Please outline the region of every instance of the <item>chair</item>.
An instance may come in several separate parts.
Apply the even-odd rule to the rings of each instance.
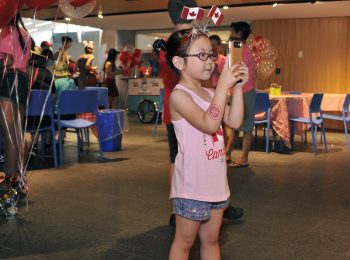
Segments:
[[[349,146],[348,131],[347,127],[347,123],[350,122],[350,115],[349,111],[350,99],[350,94],[347,94],[343,104],[342,111],[342,116],[338,116],[329,114],[323,114],[323,118],[330,119],[330,120],[343,121],[343,124],[346,138],[346,142],[347,146]]]
[[[108,88],[104,87],[103,87],[87,86],[89,87],[85,87],[84,90],[89,91],[95,91],[97,94],[97,103],[99,107],[105,108],[109,108],[108,99]],[[85,138],[88,145],[88,147],[90,143],[89,134],[89,128],[86,128],[82,131],[84,131]]]
[[[164,98],[164,88],[161,88],[160,90],[159,103],[157,109],[157,113],[154,127],[153,132],[153,136],[156,136],[157,134],[157,130],[160,114],[161,113],[163,112]]]
[[[26,131],[32,133],[37,133],[37,131],[41,133],[41,152],[42,160],[44,160],[45,142],[45,132],[50,131],[52,136],[52,147],[53,149],[54,165],[56,169],[58,165],[57,160],[57,156],[55,136],[54,113],[53,99],[51,93],[47,90],[31,90],[30,97],[27,112],[27,116],[33,116],[37,117],[39,116],[43,118],[43,116],[49,116],[51,121],[50,125],[44,126],[39,125],[37,126],[27,126]]]
[[[321,105],[323,97],[323,94],[314,94],[311,101],[309,108],[309,117],[305,118],[301,117],[293,118],[288,118],[291,122],[291,141],[292,147],[293,149],[294,141],[294,123],[298,122],[310,125],[312,134],[313,147],[313,151],[316,156],[317,129],[317,126],[320,125],[321,127],[323,138],[324,139],[325,151],[326,152],[328,151],[326,139],[325,131],[323,123],[323,114],[321,110]]]
[[[80,156],[80,149],[82,145],[82,141],[80,135],[81,130],[88,127],[95,126],[99,129],[98,117],[97,116],[98,107],[97,100],[97,96],[94,91],[74,90],[64,90],[61,94],[60,98],[58,102],[57,117],[57,123],[59,135],[60,164],[63,165],[62,135],[61,131],[63,127],[64,128],[71,128],[76,130],[77,136],[77,141],[78,159]],[[61,120],[61,115],[78,114],[81,113],[92,113],[96,115],[96,122],[93,122],[83,119]],[[99,144],[100,160],[103,161],[103,155],[101,145],[100,131],[98,131],[99,136],[98,140]]]
[[[97,93],[97,100],[98,106],[105,108],[108,108],[108,88],[104,87],[99,87],[89,86],[85,88],[84,89],[84,90],[91,91],[96,91]]]
[[[269,145],[270,125],[271,109],[268,92],[266,93],[258,92],[256,98],[255,113],[260,113],[265,112],[266,114],[266,119],[255,119],[254,123],[257,125],[262,124],[266,124],[267,128],[266,141],[266,153],[268,153],[269,149]],[[257,127],[255,127],[255,135],[257,139]],[[264,138],[265,136],[265,128],[264,130]]]

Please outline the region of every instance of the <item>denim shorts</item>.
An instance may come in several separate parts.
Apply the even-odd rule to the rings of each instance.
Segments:
[[[189,219],[197,221],[206,221],[210,219],[210,213],[211,209],[226,209],[231,201],[229,199],[225,201],[217,202],[207,202],[188,199],[180,198],[174,198],[173,200],[172,198],[173,204],[173,213],[176,215]]]

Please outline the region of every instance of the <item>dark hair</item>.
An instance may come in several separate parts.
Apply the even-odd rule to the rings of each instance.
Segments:
[[[173,65],[172,59],[176,56],[182,57],[186,55],[193,41],[197,39],[202,36],[208,37],[208,35],[204,32],[198,31],[196,37],[193,37],[189,34],[192,33],[192,29],[187,29],[185,30],[181,30],[173,32],[169,38],[167,42],[166,49],[166,58],[169,65],[171,69],[172,69],[179,74],[179,70]]]
[[[217,35],[212,35],[208,38],[212,41],[213,40],[217,41],[218,45],[221,45],[221,38]]]
[[[90,46],[85,46],[84,50],[85,54],[92,54],[93,52],[93,48]]]
[[[62,36],[61,39],[62,44],[65,44],[67,42],[73,42],[72,38],[68,36]]]
[[[107,58],[105,62],[103,67],[103,71],[105,71],[105,66],[108,61],[111,62],[112,66],[112,71],[116,71],[117,69],[115,65],[115,61],[118,53],[119,53],[115,48],[111,48],[108,53]]]
[[[27,44],[24,39],[20,29],[19,25],[26,31],[27,31],[23,23],[21,16],[22,15],[18,12],[14,18],[9,22],[9,26],[10,25],[15,27],[17,31],[19,36],[18,37],[19,42],[22,49],[25,54],[27,51]],[[31,39],[32,41],[32,38]]]
[[[189,7],[197,7],[197,4],[195,0],[169,0],[168,3],[168,10],[169,16],[171,20],[174,25],[181,24],[188,24],[192,22],[193,20],[182,19],[181,16],[182,11],[184,6]]]
[[[236,23],[232,22],[231,24],[231,28],[237,33],[241,32],[241,37],[243,40],[247,40],[251,32],[251,28],[249,24],[246,22],[241,21]]]

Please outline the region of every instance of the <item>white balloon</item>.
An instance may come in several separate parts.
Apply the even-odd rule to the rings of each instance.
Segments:
[[[91,0],[87,3],[81,6],[77,7],[75,7],[69,3],[73,0],[60,0],[59,3],[60,7],[62,11],[67,17],[72,18],[82,18],[86,16],[92,12],[95,7],[96,3],[96,0]]]

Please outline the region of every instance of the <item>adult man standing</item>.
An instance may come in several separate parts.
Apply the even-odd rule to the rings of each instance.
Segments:
[[[255,113],[256,92],[254,87],[255,83],[255,63],[248,46],[245,43],[243,46],[243,60],[249,69],[249,79],[247,83],[243,88],[244,110],[244,117],[242,127],[238,130],[228,130],[228,135],[226,147],[227,160],[230,161],[231,159],[231,152],[235,143],[239,136],[239,131],[241,130],[244,132],[243,137],[243,143],[242,154],[240,160],[236,162],[232,162],[228,164],[229,167],[240,168],[249,166],[248,157],[253,138],[254,119]],[[241,21],[242,22],[232,23],[231,26],[231,36],[240,38],[246,41],[251,33],[251,29],[249,24]]]

